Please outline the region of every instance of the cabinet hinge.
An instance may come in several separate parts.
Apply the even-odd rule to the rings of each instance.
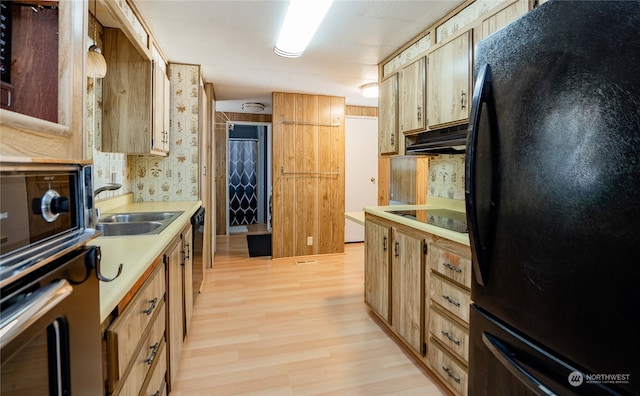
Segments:
[[[428,252],[428,245],[426,241],[427,240],[423,241],[423,253],[426,255]]]
[[[426,342],[424,342],[422,348],[422,355],[425,356],[427,352],[427,346]]]

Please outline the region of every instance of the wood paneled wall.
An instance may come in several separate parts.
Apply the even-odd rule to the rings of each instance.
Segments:
[[[213,176],[215,185],[216,208],[215,217],[216,225],[215,229],[216,235],[225,235],[227,218],[226,207],[226,192],[227,186],[226,181],[227,169],[227,165],[226,121],[239,121],[272,123],[272,114],[266,114],[228,113],[215,112],[215,119],[214,137],[215,145],[215,172]]]
[[[351,116],[374,117],[378,117],[378,107],[360,106],[346,105],[346,116]]]
[[[273,92],[273,193],[272,206],[273,210],[272,253],[273,258],[344,252],[345,142],[345,98],[339,97]],[[308,244],[309,236],[312,241]]]

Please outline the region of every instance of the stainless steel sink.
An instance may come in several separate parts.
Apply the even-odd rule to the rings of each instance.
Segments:
[[[113,236],[144,235],[157,235],[183,213],[182,211],[176,211],[172,212],[146,212],[124,213],[113,213],[105,214],[97,219],[96,229],[102,232],[104,237]]]
[[[174,219],[184,212],[138,212],[136,213],[122,213],[106,214],[98,219],[98,222],[103,223],[129,223],[134,222],[157,221],[165,221]]]
[[[160,228],[164,228],[162,222],[154,222],[149,221],[145,222],[117,223],[97,223],[96,228],[103,233],[103,236],[118,236],[131,235],[154,234],[158,234]]]

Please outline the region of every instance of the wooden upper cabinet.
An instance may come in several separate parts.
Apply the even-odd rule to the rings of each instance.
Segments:
[[[398,74],[396,73],[381,82],[379,88],[379,118],[378,122],[379,140],[379,154],[398,154]]]
[[[169,152],[169,135],[170,91],[170,82],[167,75],[166,69],[166,65],[159,54],[154,53],[153,66],[154,71],[153,76],[153,120],[151,150],[160,154]]]
[[[154,78],[153,62],[146,53],[141,53],[132,43],[122,30],[113,28],[104,28],[104,53],[108,67],[108,72],[103,81],[103,117],[102,150],[106,152],[114,152],[134,154],[153,154],[166,155],[168,151],[163,142],[168,143],[168,130],[164,137],[154,140],[154,124],[155,116],[154,111],[165,106],[164,96],[165,90],[164,85],[167,79],[164,72],[158,71]],[[164,113],[162,113],[158,127],[161,132],[164,128]],[[156,102],[155,95],[156,91],[161,92],[160,100]],[[159,102],[163,105],[154,108],[154,104]]]
[[[480,40],[485,38],[494,33],[501,28],[528,12],[529,8],[528,3],[524,1],[517,1],[491,15],[482,21],[480,32],[476,40]]]
[[[86,1],[41,1],[43,8],[36,12],[20,2],[3,2],[1,4],[3,17],[2,70],[0,124],[0,155],[6,160],[30,158],[64,160],[83,160],[83,117],[86,82],[84,67],[87,45],[85,29],[86,21]]]
[[[400,131],[404,133],[408,132],[426,130],[426,107],[425,103],[426,95],[426,58],[422,57],[407,66],[401,71],[400,86],[400,100],[399,109]]]
[[[430,53],[428,57],[429,69],[427,89],[428,119],[429,128],[433,129],[462,124],[468,122],[471,97],[472,56],[471,52],[472,44],[471,31],[466,31]]]

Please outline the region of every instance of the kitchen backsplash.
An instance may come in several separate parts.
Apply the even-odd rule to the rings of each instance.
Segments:
[[[112,174],[115,173],[115,181],[124,185],[122,189],[101,193],[98,199],[116,196],[132,192],[136,201],[166,201],[197,200],[199,196],[198,186],[199,166],[198,132],[199,124],[199,93],[200,81],[199,67],[192,65],[170,64],[169,76],[171,85],[171,131],[170,152],[167,157],[147,155],[142,156],[119,153],[107,153],[101,151],[102,131],[102,80],[89,78],[87,93],[87,157],[94,160],[94,188],[112,182]]]
[[[464,178],[465,172],[465,158],[464,154],[454,154],[452,155],[440,155],[432,158],[429,163],[429,173],[428,196],[438,197],[451,199],[464,200],[464,188],[465,182]]]

